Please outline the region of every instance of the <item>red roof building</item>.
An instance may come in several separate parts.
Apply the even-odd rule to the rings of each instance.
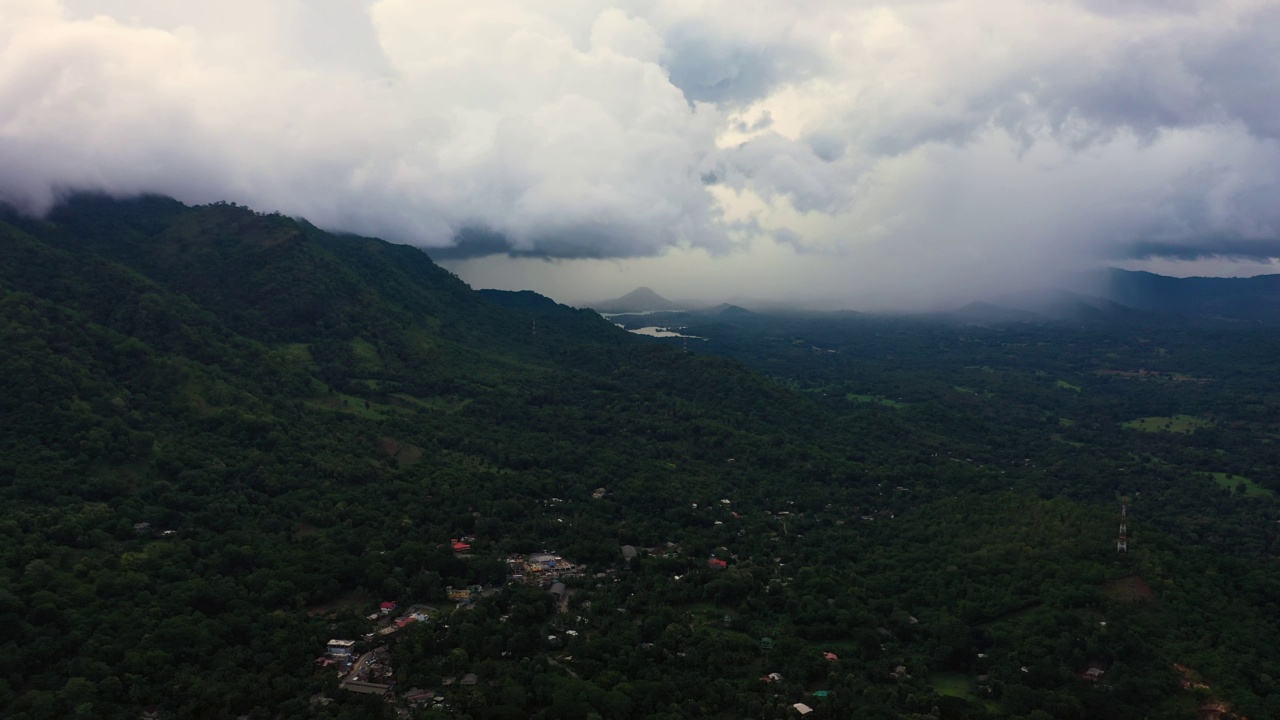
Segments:
[[[710,568],[715,569],[725,569],[727,566],[727,561],[715,558],[711,558],[708,564]]]

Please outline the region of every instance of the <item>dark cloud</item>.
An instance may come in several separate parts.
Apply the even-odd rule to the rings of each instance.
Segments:
[[[737,105],[746,104],[766,96],[780,84],[806,79],[820,72],[824,62],[820,54],[809,48],[788,42],[766,43],[725,35],[716,21],[702,18],[683,22],[666,29],[664,36],[666,49],[662,59],[671,81],[690,101]],[[762,119],[768,126],[767,113]]]
[[[1133,24],[1133,40],[1083,53],[1079,57],[1011,76],[991,98],[1000,98],[991,114],[1007,127],[1023,133],[1046,129],[1082,147],[1125,130],[1147,137],[1171,129],[1240,122],[1258,137],[1280,138],[1280,6],[1262,5],[1230,22],[1216,15],[1213,4],[1200,2],[1154,3],[1100,3],[1118,9],[1111,31]],[[1143,22],[1167,25],[1165,32],[1153,32]]]
[[[1153,240],[1140,240],[1120,248],[1114,259],[1167,259],[1189,261],[1219,258],[1254,261],[1280,258],[1280,239],[1216,238],[1205,238],[1199,242],[1191,241],[1176,242]]]
[[[636,239],[617,234],[617,228],[605,222],[593,227],[589,224],[567,226],[560,231],[545,237],[533,237],[522,246],[520,241],[498,231],[480,228],[465,228],[456,235],[451,245],[426,249],[433,259],[441,261],[466,260],[496,255],[503,255],[514,258],[537,258],[549,260],[588,259],[601,259],[644,256],[637,250],[647,246]],[[674,240],[664,236],[658,243],[649,242],[647,255],[654,256]]]
[[[473,228],[464,230],[456,235],[454,245],[427,249],[428,254],[437,261],[465,260],[496,255],[518,256],[507,237],[493,231]]]

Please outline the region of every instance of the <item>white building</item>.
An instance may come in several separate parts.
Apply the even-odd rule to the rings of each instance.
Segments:
[[[327,644],[327,653],[336,658],[342,658],[350,656],[354,650],[355,640],[330,639]]]

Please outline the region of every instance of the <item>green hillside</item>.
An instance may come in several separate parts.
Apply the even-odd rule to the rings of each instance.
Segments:
[[[465,718],[789,718],[803,700],[818,718],[1192,718],[1201,700],[1224,701],[1253,718],[1278,713],[1276,507],[1268,492],[1235,493],[1205,479],[1206,472],[1248,476],[1260,492],[1275,485],[1267,448],[1225,455],[1242,431],[1264,438],[1274,390],[1240,381],[1260,406],[1231,418],[1220,404],[1223,384],[1120,379],[1059,351],[1013,357],[1008,337],[967,330],[953,348],[939,326],[900,320],[858,327],[739,314],[706,328],[707,353],[629,334],[600,317],[529,293],[475,292],[414,248],[327,233],[300,221],[229,205],[187,207],[168,199],[75,197],[43,221],[10,216],[0,226],[0,513],[1,715],[7,718],[276,718],[460,717]],[[385,698],[342,688],[336,668],[317,665],[330,638],[353,638],[358,653],[378,651],[374,687],[389,686]],[[1215,420],[1189,434],[1120,432],[1121,421],[1186,413]],[[1093,330],[1061,342],[1091,358],[1126,352]],[[1131,552],[1114,551],[1120,493],[1133,493]],[[1033,348],[1075,331],[1044,329],[1013,344]],[[569,595],[559,607],[538,576],[563,580]],[[1183,688],[1175,663],[1192,669],[1207,688]],[[558,567],[525,564],[540,552],[559,556]],[[1192,377],[1224,374],[1203,366],[1173,369]],[[1200,339],[1178,336],[1161,347],[1196,346]],[[1140,399],[1157,388],[1190,396]],[[1106,671],[1097,682],[1080,677],[1092,665]]]

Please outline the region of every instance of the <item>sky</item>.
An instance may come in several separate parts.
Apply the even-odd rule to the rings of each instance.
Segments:
[[[223,0],[211,4],[159,0],[0,0],[0,199],[39,214],[71,191],[160,192],[192,204],[223,200],[306,218],[321,227],[420,246],[476,288],[532,289],[576,305],[648,286],[669,297],[710,301],[781,300],[827,307],[924,308],[1054,283],[1095,267],[1114,266],[1173,274],[1254,275],[1280,269],[1280,0],[772,0]]]

